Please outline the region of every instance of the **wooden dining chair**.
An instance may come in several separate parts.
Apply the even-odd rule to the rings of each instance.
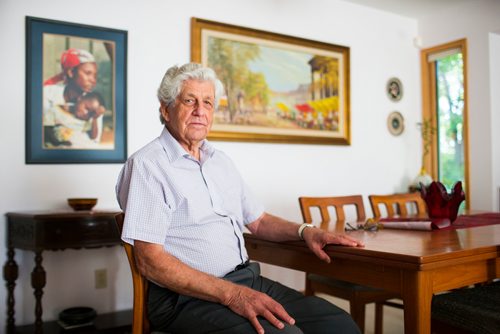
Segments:
[[[375,334],[383,334],[383,301],[397,297],[394,293],[369,287],[314,274],[306,273],[306,295],[312,295],[317,292],[325,293],[349,301],[350,307],[350,314],[359,327],[362,333],[364,332],[365,322],[365,305],[371,303],[375,303]],[[319,227],[325,230],[332,230],[332,224],[336,224],[335,230],[343,232],[346,219],[345,207],[350,206],[354,206],[357,217],[353,220],[354,224],[359,221],[364,221],[366,217],[362,196],[360,195],[354,195],[352,196],[322,197],[300,197],[299,201],[304,223],[313,223],[312,212],[313,208],[318,208],[320,212],[321,222]],[[334,209],[336,218],[332,220],[329,213],[330,208]]]
[[[420,192],[412,192],[410,193],[400,193],[384,195],[369,195],[369,201],[372,209],[373,215],[375,219],[383,218],[404,217],[427,217],[427,208],[425,202],[421,197]],[[388,300],[383,303],[385,306],[389,306],[401,309],[405,309],[401,301],[390,301]],[[381,207],[385,208],[385,214],[382,214]]]
[[[148,280],[142,276],[137,267],[134,255],[133,246],[127,243],[123,242],[123,246],[126,252],[132,275],[133,289],[133,309],[132,330],[132,334],[150,334],[150,329],[149,322],[147,316],[147,306]],[[116,221],[120,234],[120,236],[123,228],[124,214],[122,213],[116,216]]]
[[[500,280],[477,286],[464,288],[436,295],[432,298],[431,333],[436,334],[456,333],[456,334],[479,333],[492,334],[500,332]]]
[[[369,199],[373,214],[375,219],[386,217],[407,217],[412,216],[423,217],[427,217],[427,210],[426,205],[419,192],[415,192],[413,193],[402,193],[386,195],[369,195]],[[386,215],[382,214],[381,207],[385,207]]]

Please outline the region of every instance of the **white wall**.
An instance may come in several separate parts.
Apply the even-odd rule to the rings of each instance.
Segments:
[[[440,12],[419,20],[419,34],[422,38],[423,48],[427,48],[463,38],[467,38],[468,48],[468,105],[469,127],[470,188],[468,196],[471,200],[471,208],[487,210],[496,209],[498,205],[493,202],[500,185],[498,175],[500,168],[498,158],[499,142],[499,137],[493,135],[493,130],[498,131],[498,126],[495,130],[491,95],[498,94],[498,88],[495,92],[489,77],[493,73],[490,68],[490,33],[500,31],[500,2],[496,0],[481,0],[458,5],[444,12]],[[493,79],[498,86],[498,77]],[[499,111],[497,104],[496,110],[497,116]],[[497,175],[494,180],[493,174]],[[496,123],[498,125],[498,116]]]
[[[489,57],[490,65],[490,86],[491,108],[491,113],[492,119],[491,123],[492,143],[492,163],[493,179],[492,181],[494,194],[493,199],[494,203],[493,208],[500,211],[500,132],[500,94],[497,92],[500,92],[500,31],[494,33],[490,33],[489,39],[490,51]]]
[[[217,146],[233,157],[244,177],[272,213],[297,221],[301,219],[297,198],[302,195],[329,195],[387,193],[406,190],[409,183],[418,173],[420,165],[420,137],[415,124],[421,119],[419,52],[412,44],[417,34],[417,21],[337,1],[327,0],[263,0],[173,1],[169,0],[125,1],[120,0],[71,2],[59,0],[1,0],[0,5],[0,43],[2,47],[0,69],[3,81],[0,97],[3,104],[0,126],[2,161],[0,177],[0,220],[5,221],[4,213],[10,211],[66,208],[65,198],[77,196],[94,196],[99,198],[97,209],[117,209],[113,188],[121,164],[26,165],[24,161],[25,147],[25,15],[128,30],[128,139],[129,155],[160,133],[155,91],[166,68],[174,64],[190,61],[190,17],[198,17],[347,46],[351,49],[351,102],[352,142],[351,146],[328,146],[216,142]],[[54,319],[63,308],[78,305],[88,305],[102,312],[131,307],[132,289],[126,259],[121,249],[116,247],[111,249],[73,250],[44,253],[44,265],[47,272],[47,282],[43,299],[44,320]],[[20,276],[16,290],[16,320],[18,324],[33,322],[34,305],[29,276],[33,263],[33,253],[17,251],[16,259],[20,265]],[[263,272],[297,288],[303,288],[303,274],[266,266]],[[399,138],[389,134],[386,125],[388,113],[399,110],[405,117],[406,130]],[[400,78],[404,86],[404,97],[395,104],[386,98],[385,83],[392,76]],[[111,282],[109,289],[97,290],[93,288],[94,269],[108,268]],[[5,290],[0,290],[0,329],[5,323]],[[0,230],[0,262],[5,263],[5,234],[3,226]]]

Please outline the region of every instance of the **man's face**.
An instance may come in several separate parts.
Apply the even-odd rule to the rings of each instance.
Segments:
[[[189,80],[184,82],[182,90],[173,105],[168,106],[162,105],[161,110],[167,128],[174,137],[180,142],[183,147],[190,149],[193,144],[197,144],[206,138],[212,124],[214,108],[215,108],[215,95],[213,83],[207,81]]]
[[[81,64],[74,69],[71,73],[72,78],[75,84],[84,92],[91,92],[95,87],[97,80],[97,67],[96,63],[85,63]]]

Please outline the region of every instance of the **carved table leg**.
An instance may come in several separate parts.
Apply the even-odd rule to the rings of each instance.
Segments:
[[[31,274],[31,284],[34,289],[34,293],[36,302],[35,307],[35,334],[43,333],[42,310],[42,302],[43,288],[46,283],[46,273],[42,265],[42,251],[35,251],[35,266]]]
[[[6,281],[7,293],[7,315],[6,332],[10,334],[11,333],[15,333],[15,320],[14,316],[15,312],[14,308],[15,302],[14,294],[14,290],[18,276],[18,266],[14,258],[15,252],[13,247],[8,247],[7,254],[7,260],[3,268],[3,276]]]

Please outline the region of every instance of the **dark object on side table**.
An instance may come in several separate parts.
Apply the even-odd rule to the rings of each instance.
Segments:
[[[70,326],[86,324],[90,324],[95,319],[97,315],[96,311],[92,308],[88,307],[74,307],[63,310],[59,315],[59,320],[65,324]]]

